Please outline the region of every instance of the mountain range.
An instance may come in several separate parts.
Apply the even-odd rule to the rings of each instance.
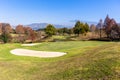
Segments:
[[[23,26],[28,26],[32,28],[34,30],[43,29],[50,23],[34,23],[26,25]],[[57,28],[62,28],[67,27],[68,28],[72,28],[78,20],[71,20],[70,23],[66,24],[51,24],[53,25]],[[82,21],[82,22],[90,24],[88,25],[95,24],[96,26],[97,22],[85,21]],[[15,26],[11,26],[15,29],[17,27]]]
[[[40,29],[44,29],[48,24],[49,23],[31,23],[33,24],[26,25],[24,26],[29,26],[33,29],[36,30]],[[62,25],[56,24],[52,24],[57,28],[65,28],[63,27],[71,28],[73,26]]]
[[[31,24],[26,25],[24,26],[29,26],[33,29],[36,30],[40,29],[44,29],[49,23],[33,23]],[[67,25],[57,24],[52,24],[57,28],[62,28],[67,27],[68,28],[72,28],[73,26],[76,22],[77,21],[73,21],[72,24]],[[90,24],[88,25],[95,24],[96,26],[97,22],[84,21],[83,21],[82,22]]]

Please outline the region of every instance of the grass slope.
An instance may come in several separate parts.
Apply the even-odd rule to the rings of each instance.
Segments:
[[[54,42],[42,43],[42,44],[31,47],[24,47],[19,45],[21,44],[1,44],[0,47],[0,80],[119,80],[120,78],[120,43],[118,42],[101,42],[93,41],[95,42],[89,41],[71,41],[69,42]],[[22,48],[35,50],[52,51],[58,51],[65,52],[69,53],[65,56],[64,56],[57,58],[42,58],[28,57],[16,56],[9,53],[10,49],[11,50],[16,48]]]

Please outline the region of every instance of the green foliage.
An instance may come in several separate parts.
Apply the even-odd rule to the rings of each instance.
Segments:
[[[82,29],[81,28],[81,24],[79,20],[78,22],[76,22],[74,29],[74,33],[79,35],[80,34]]]
[[[5,43],[9,42],[10,40],[11,42],[11,38],[12,38],[10,34],[8,33],[4,33],[6,32],[2,33],[0,36],[0,39]]]
[[[73,27],[74,33],[80,35],[78,34],[83,34],[89,31],[89,25],[87,23],[85,24],[79,21],[77,22],[76,23],[74,29]]]
[[[89,26],[86,22],[84,26],[85,28],[85,32],[91,31],[89,30]]]
[[[63,29],[63,33],[68,33],[68,28],[64,27]]]
[[[68,35],[73,34],[73,29],[68,29],[68,34],[70,34]]]
[[[49,36],[51,36],[55,34],[56,32],[56,28],[52,25],[51,24],[47,25],[47,27],[45,29],[46,34]]]
[[[56,31],[60,34],[64,34],[62,35],[67,34],[72,34],[72,29],[69,29],[65,27],[63,28],[61,28]]]

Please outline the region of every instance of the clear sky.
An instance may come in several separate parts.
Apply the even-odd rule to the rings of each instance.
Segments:
[[[22,24],[39,23],[43,23],[43,22],[55,24],[68,24],[72,21],[76,20],[89,21],[98,22],[100,18],[103,19],[105,18],[108,13],[110,17],[115,19],[118,22],[120,22],[120,0],[0,0],[0,22],[7,22],[13,25]]]

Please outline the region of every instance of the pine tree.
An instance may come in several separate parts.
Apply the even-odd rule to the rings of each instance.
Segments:
[[[55,34],[56,32],[56,28],[52,25],[51,24],[47,25],[47,27],[45,29],[46,34],[49,36],[51,36]]]

